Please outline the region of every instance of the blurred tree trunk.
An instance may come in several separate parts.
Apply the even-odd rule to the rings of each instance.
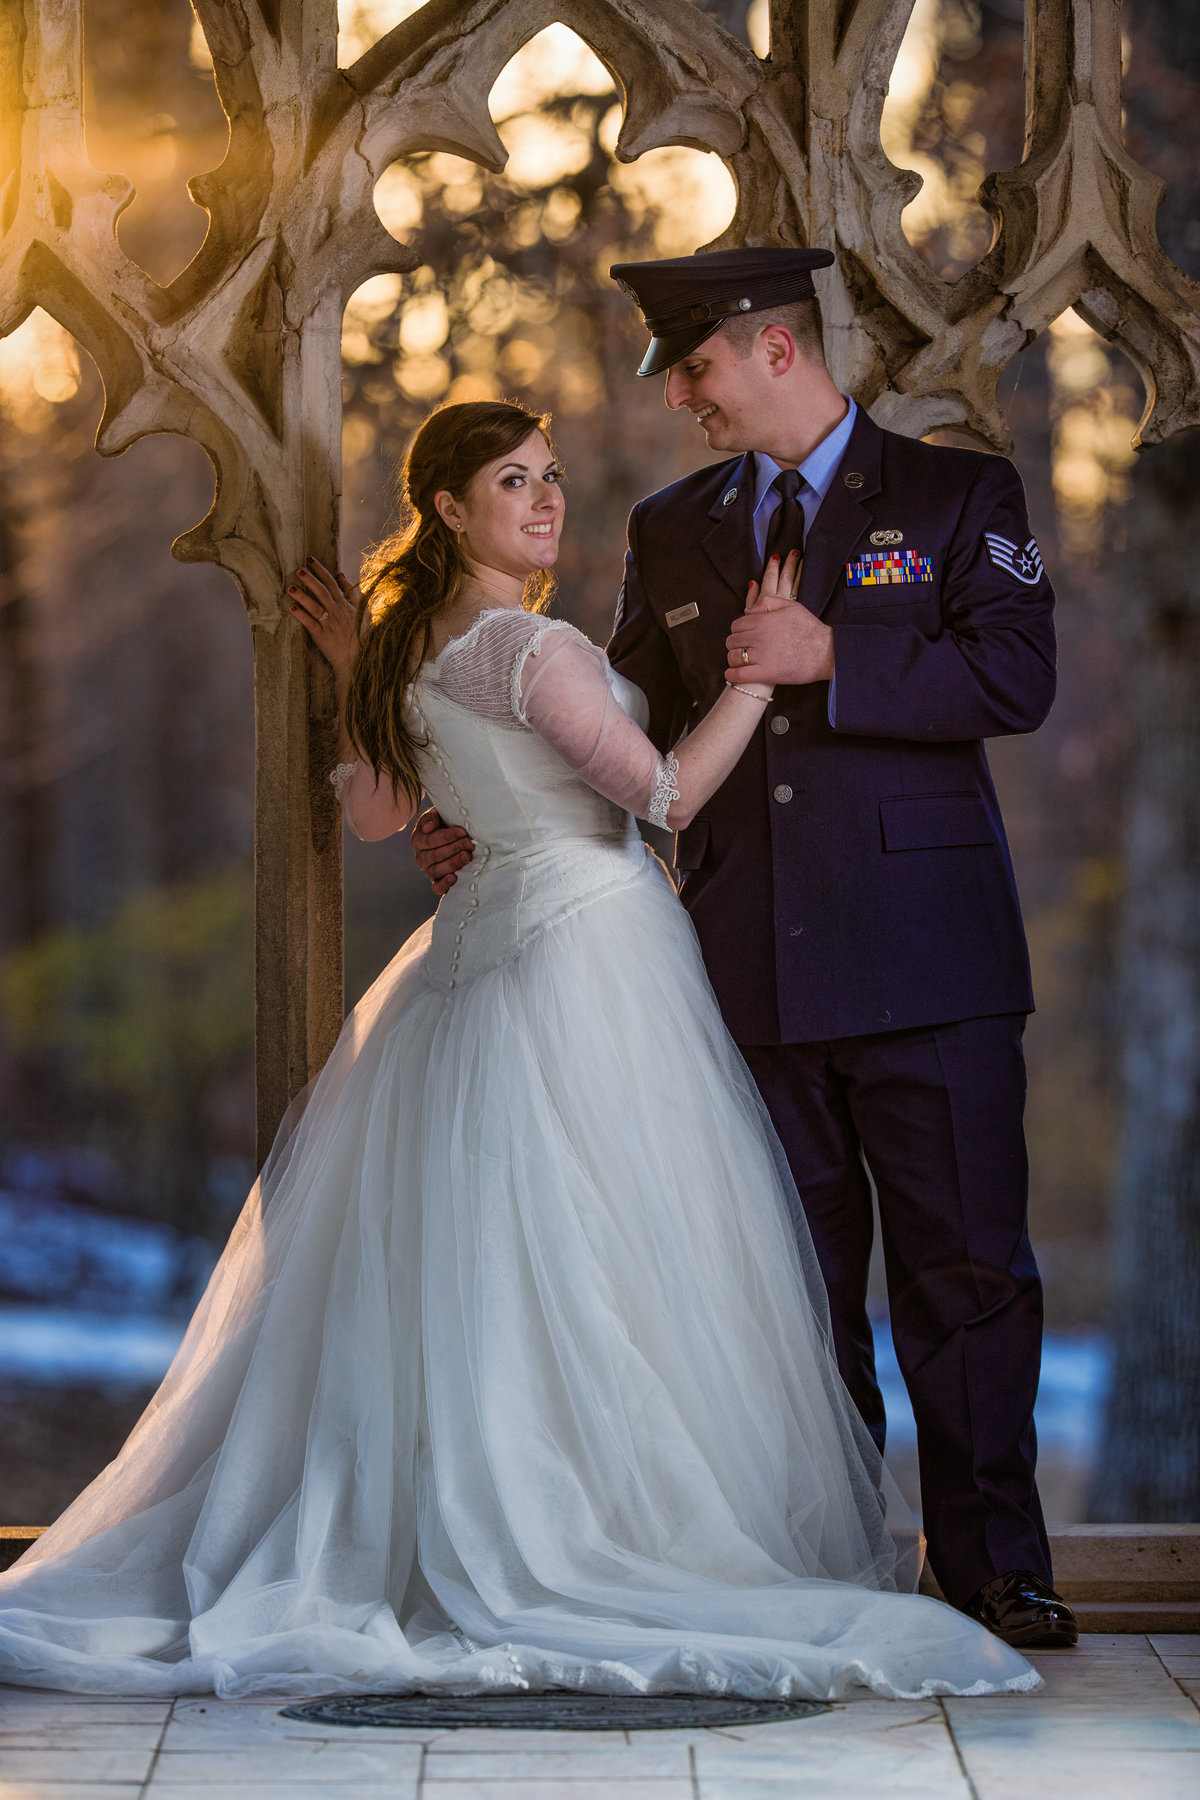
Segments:
[[[1146,452],[1134,472],[1129,505],[1129,545],[1124,561],[1132,636],[1127,694],[1134,742],[1125,811],[1125,892],[1118,989],[1123,1057],[1122,1145],[1114,1193],[1114,1377],[1091,1507],[1092,1518],[1105,1521],[1168,1522],[1200,1519],[1200,974],[1200,432]],[[1200,21],[1191,0],[1156,0],[1143,6],[1134,37],[1129,126],[1170,185],[1159,223],[1164,248],[1186,268],[1195,261],[1194,225],[1200,193],[1195,154],[1195,106],[1200,97]]]
[[[1196,1289],[1200,1260],[1200,563],[1200,433],[1149,452],[1138,468],[1130,501],[1129,596],[1140,622],[1128,686],[1135,742],[1126,807],[1125,846],[1126,887],[1119,970],[1120,1033],[1123,1040],[1123,1131],[1114,1199],[1115,1370],[1091,1514],[1099,1520],[1141,1522],[1194,1520],[1200,1513],[1200,1309]]]
[[[34,937],[52,915],[52,838],[48,795],[50,783],[40,776],[44,745],[44,696],[31,598],[22,580],[18,539],[19,526],[6,473],[0,476],[0,668],[4,673],[3,703],[0,712],[0,766],[7,774],[8,814],[4,860],[7,866],[0,945],[22,944]]]

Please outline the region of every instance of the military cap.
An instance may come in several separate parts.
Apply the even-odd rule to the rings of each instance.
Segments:
[[[825,249],[744,248],[638,263],[620,263],[610,267],[610,275],[639,307],[653,340],[638,372],[641,377],[660,373],[688,354],[721,327],[727,318],[815,296],[811,271],[832,265],[835,256]]]

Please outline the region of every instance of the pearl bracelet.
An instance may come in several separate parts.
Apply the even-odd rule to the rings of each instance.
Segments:
[[[741,692],[765,705],[770,705],[774,695],[765,696],[754,693],[749,689],[735,682],[730,681],[726,678],[725,685],[735,691]]]

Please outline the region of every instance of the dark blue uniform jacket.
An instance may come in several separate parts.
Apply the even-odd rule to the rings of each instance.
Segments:
[[[928,445],[881,430],[860,410],[846,452],[808,536],[799,598],[835,629],[835,728],[828,721],[828,685],[780,688],[736,770],[676,841],[682,888],[727,1025],[741,1043],[806,1042],[1032,1009],[1028,957],[1008,846],[981,739],[1036,729],[1054,695],[1053,593],[1033,549],[1022,484],[1007,459],[964,449]],[[704,468],[639,503],[631,514],[626,572],[609,659],[650,699],[652,737],[664,751],[720,697],[726,664],[725,640],[756,570],[751,521],[753,474],[749,458]],[[877,552],[871,535],[900,532],[915,579],[887,585],[855,585],[847,567]],[[699,616],[670,627],[665,615],[693,601]]]

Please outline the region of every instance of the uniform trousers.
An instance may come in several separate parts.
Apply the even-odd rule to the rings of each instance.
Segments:
[[[1041,1359],[1042,1290],[1027,1231],[1028,1168],[1022,1122],[1026,1084],[1022,1044],[1025,1015],[1008,1014],[831,1041],[740,1047],[771,1114],[798,1189],[829,1293],[835,1349],[844,1381],[881,1450],[885,1423],[865,1299],[874,1225],[868,1166],[877,1192],[893,1338],[916,1420],[923,1518],[930,1563],[947,1599],[960,1606],[993,1576],[1021,1568],[1051,1580],[1049,1551],[1035,1479],[1036,1444],[1033,1415]]]

